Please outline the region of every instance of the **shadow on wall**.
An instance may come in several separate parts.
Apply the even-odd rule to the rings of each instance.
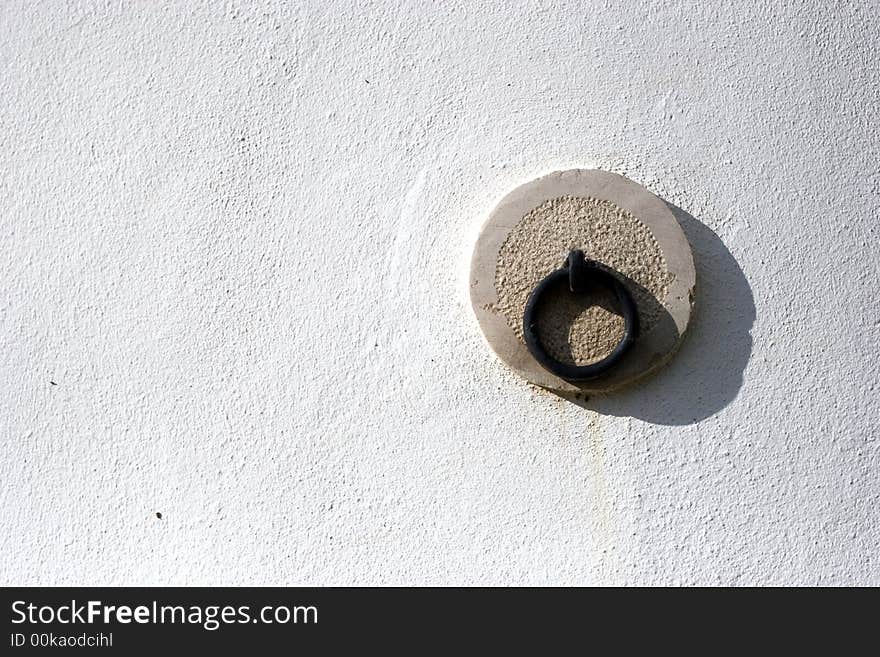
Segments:
[[[640,383],[612,394],[568,401],[606,415],[634,417],[649,422],[666,425],[685,425],[698,422],[717,413],[735,398],[743,383],[743,373],[751,354],[752,341],[750,333],[756,314],[753,295],[743,272],[730,252],[714,232],[682,209],[667,203],[681,225],[692,247],[697,275],[695,310],[687,332],[678,352],[666,366]]]

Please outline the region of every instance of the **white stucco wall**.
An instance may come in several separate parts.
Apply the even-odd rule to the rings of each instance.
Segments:
[[[880,195],[880,8],[876,2],[349,2],[5,2],[0,5],[0,430],[2,434],[0,584],[364,584],[775,583],[880,584],[878,208]],[[695,252],[699,290],[692,332],[673,364],[641,387],[582,408],[531,388],[507,371],[483,341],[469,307],[467,274],[473,241],[486,214],[505,191],[541,173],[571,167],[598,167],[628,175],[675,205]]]

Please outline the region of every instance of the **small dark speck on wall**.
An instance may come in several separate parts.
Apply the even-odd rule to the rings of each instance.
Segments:
[[[160,512],[156,512],[156,516],[158,519],[162,519],[162,514]]]
[[[57,383],[53,382],[55,381],[50,381],[50,385],[55,386],[57,386]]]

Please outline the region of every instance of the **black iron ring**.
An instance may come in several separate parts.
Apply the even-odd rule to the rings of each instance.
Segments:
[[[620,361],[632,345],[638,331],[638,317],[636,305],[628,290],[615,276],[603,269],[594,261],[585,259],[582,251],[574,250],[569,253],[564,267],[550,274],[537,285],[530,295],[526,305],[523,320],[523,332],[526,345],[532,356],[546,369],[562,379],[572,382],[579,382],[593,379],[605,373]],[[553,287],[567,282],[568,290],[577,295],[585,297],[590,283],[597,284],[613,293],[625,324],[623,337],[610,354],[597,362],[581,366],[560,362],[549,354],[542,343],[537,331],[537,310],[545,293]]]

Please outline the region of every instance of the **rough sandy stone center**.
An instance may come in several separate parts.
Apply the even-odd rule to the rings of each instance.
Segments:
[[[582,249],[588,258],[598,261],[620,275],[637,304],[642,331],[648,331],[657,321],[671,277],[660,249],[648,228],[631,213],[608,201],[583,197],[561,197],[546,201],[525,215],[520,222],[509,234],[499,250],[494,282],[498,299],[495,310],[503,315],[513,331],[522,339],[522,317],[528,296],[541,279],[562,265],[570,249]],[[595,295],[597,304],[586,307],[562,290],[549,297],[540,316],[538,329],[547,350],[560,361],[579,364],[594,362],[608,354],[620,340],[623,330],[623,321],[606,295]]]

